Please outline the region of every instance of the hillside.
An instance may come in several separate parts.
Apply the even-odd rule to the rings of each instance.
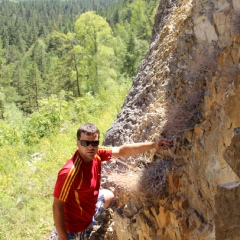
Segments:
[[[30,239],[41,240],[46,238],[52,230],[53,226],[52,208],[53,190],[57,174],[60,168],[76,149],[76,130],[82,123],[89,122],[95,123],[101,131],[101,143],[107,129],[111,126],[122,105],[140,61],[143,57],[150,41],[154,14],[156,10],[156,0],[89,0],[77,1],[73,0],[65,1],[54,0],[24,1],[15,1],[3,0],[0,5],[1,24],[0,31],[0,201],[0,239],[25,240]]]

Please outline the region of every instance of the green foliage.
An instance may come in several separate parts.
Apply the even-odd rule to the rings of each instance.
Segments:
[[[98,94],[101,86],[104,83],[106,75],[104,72],[110,72],[111,74],[107,74],[109,78],[116,79],[116,74],[112,74],[115,71],[113,62],[115,58],[114,52],[112,44],[114,38],[110,27],[106,20],[103,17],[99,16],[93,12],[87,12],[79,16],[77,20],[75,25],[75,29],[76,35],[81,45],[84,50],[84,54],[86,61],[81,63],[86,65],[81,68],[87,70],[86,75],[85,81],[86,91],[94,94]]]
[[[157,0],[139,0],[135,1],[129,0],[89,0],[77,1],[73,0],[67,1],[23,1],[17,2],[5,1],[1,4],[0,9],[2,27],[0,31],[0,86],[5,97],[5,103],[14,103],[22,110],[28,114],[38,110],[40,99],[56,94],[63,90],[67,92],[71,91],[75,97],[80,97],[89,92],[96,95],[101,91],[107,89],[109,84],[114,85],[123,76],[131,78],[135,75],[139,65],[148,47],[151,35],[151,27],[153,23],[153,13],[156,9]]]
[[[0,122],[2,129],[8,129],[2,133],[10,138],[7,142],[3,142],[0,149],[0,239],[30,239],[35,239],[39,240],[46,239],[53,228],[52,209],[52,196],[57,174],[60,168],[71,156],[76,150],[76,132],[79,126],[85,122],[92,122],[100,129],[102,141],[107,130],[112,124],[120,108],[129,88],[129,82],[123,79],[120,85],[113,86],[112,91],[107,94],[103,90],[99,95],[93,96],[89,94],[79,98],[75,98],[70,94],[62,93],[40,101],[39,111],[32,114],[25,118],[18,111],[12,113],[13,118],[11,121],[11,112],[7,108],[5,112],[5,121]],[[12,145],[12,139],[13,133],[11,129],[15,129],[19,137],[13,148]]]
[[[5,145],[15,143],[13,142],[19,141],[19,136],[16,130],[10,125],[4,121],[2,120],[0,120],[0,147]]]
[[[4,110],[5,106],[5,94],[3,93],[1,87],[0,89],[0,119],[3,119]]]
[[[148,48],[151,37],[151,31],[153,24],[153,12],[156,11],[156,8],[159,3],[158,1],[154,0],[147,1],[143,0],[137,0],[135,1],[130,1],[131,3],[123,7],[118,13],[118,17],[119,21],[113,27],[115,35],[117,36],[118,40],[122,47],[122,51],[118,49],[118,46],[116,46],[115,50],[118,55],[116,56],[121,56],[121,61],[118,62],[121,72],[130,77],[134,76]]]
[[[74,98],[71,94],[67,94],[63,91],[58,94],[60,95],[53,95],[50,97],[39,101],[39,110],[26,117],[24,117],[18,109],[13,105],[6,105],[4,112],[4,121],[0,120],[0,146],[11,145],[15,145],[18,143],[26,144],[31,146],[38,143],[42,139],[59,133],[63,131],[74,122],[80,123],[88,122],[99,123],[103,128],[110,119],[114,119],[121,107],[123,101],[130,86],[130,82],[124,79],[118,83],[107,81],[106,87],[101,90],[98,95],[93,96],[89,93],[79,98]],[[107,129],[106,127],[103,130],[104,133]]]
[[[39,139],[45,137],[60,131],[60,129],[63,123],[63,117],[65,110],[66,112],[67,103],[64,99],[64,92],[58,97],[54,95],[53,94],[50,98],[41,100],[39,103],[40,106],[39,111],[37,111],[30,115],[26,120],[26,126],[24,134],[24,139],[26,143],[30,144],[39,142]]]
[[[76,38],[75,33],[71,33],[63,34],[58,32],[54,32],[52,36],[52,42],[58,42],[58,46],[56,48],[59,54],[60,58],[53,58],[57,61],[57,65],[50,64],[56,70],[52,76],[53,79],[56,79],[54,86],[58,89],[65,89],[65,91],[72,91],[74,95],[80,97],[82,94],[82,79],[87,73],[87,68],[86,64],[87,64],[84,48],[78,44],[78,40]]]
[[[13,146],[20,142],[22,138],[22,133],[23,119],[22,112],[20,112],[18,108],[13,104],[4,104],[3,119],[5,120],[0,120],[0,147],[5,145],[9,145]]]
[[[147,9],[147,3],[143,0],[136,0],[130,5],[131,13],[132,11],[130,22],[131,29],[135,34],[137,38],[149,40],[151,36],[151,26],[149,20],[149,19],[146,13]]]

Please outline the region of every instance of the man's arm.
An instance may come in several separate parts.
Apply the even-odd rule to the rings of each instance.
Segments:
[[[112,156],[117,158],[122,157],[128,157],[137,155],[145,152],[150,150],[154,148],[157,150],[165,150],[172,145],[172,142],[166,139],[162,139],[164,138],[161,139],[154,142],[137,143],[129,144],[124,144],[118,147],[113,147],[112,152]]]
[[[64,202],[59,200],[58,199],[54,197],[53,206],[53,215],[55,226],[57,230],[58,235],[60,240],[68,240],[68,237],[65,224],[64,209]]]

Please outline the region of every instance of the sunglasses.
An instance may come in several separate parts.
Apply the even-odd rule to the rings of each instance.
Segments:
[[[77,140],[80,142],[81,146],[87,147],[88,146],[91,144],[91,146],[95,147],[99,145],[99,141],[93,141],[81,140]]]

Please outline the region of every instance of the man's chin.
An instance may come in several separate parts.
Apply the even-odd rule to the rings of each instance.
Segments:
[[[88,153],[87,156],[89,159],[89,160],[93,160],[93,159],[95,155],[95,153]]]

